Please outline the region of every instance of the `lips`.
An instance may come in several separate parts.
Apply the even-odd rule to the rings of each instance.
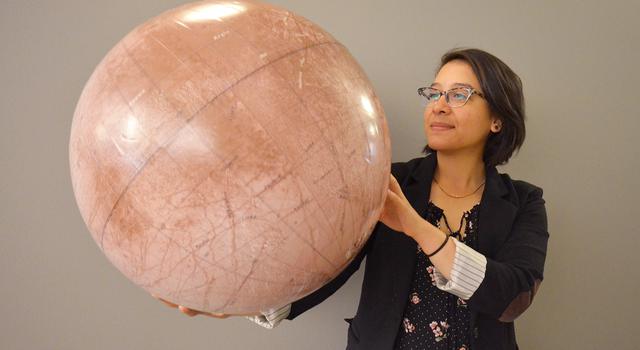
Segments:
[[[434,123],[430,124],[431,129],[435,131],[443,131],[450,130],[454,128],[454,126],[449,124],[443,123]]]

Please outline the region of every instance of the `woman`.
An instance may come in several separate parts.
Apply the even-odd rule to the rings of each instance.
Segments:
[[[292,319],[330,296],[357,270],[366,255],[367,259],[359,307],[354,319],[349,319],[348,349],[517,349],[513,320],[525,311],[530,304],[542,279],[548,235],[544,202],[540,188],[497,172],[495,165],[505,164],[525,140],[524,103],[521,81],[511,69],[495,56],[477,49],[459,49],[445,54],[433,83],[417,91],[427,102],[424,114],[424,130],[429,144],[425,148],[426,156],[403,163],[394,163],[387,198],[379,222],[362,251],[341,274],[318,291],[283,308],[253,319],[271,328],[284,318]],[[193,315],[200,312],[182,308],[183,312]]]

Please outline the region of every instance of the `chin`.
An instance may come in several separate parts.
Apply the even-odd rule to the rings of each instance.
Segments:
[[[434,141],[431,141],[427,143],[428,147],[435,151],[446,151],[452,149],[452,147],[446,143]]]

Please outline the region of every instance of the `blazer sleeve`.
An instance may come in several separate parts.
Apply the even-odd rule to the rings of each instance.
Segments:
[[[351,263],[336,277],[324,286],[307,296],[300,299],[292,303],[289,314],[286,319],[292,320],[299,315],[320,303],[336,292],[360,267],[363,260],[371,248],[383,224],[379,221],[374,228],[367,242]],[[408,171],[407,163],[399,162],[391,164],[391,172],[400,182],[408,175]]]
[[[479,287],[468,301],[469,308],[473,311],[484,314],[503,322],[511,322],[526,310],[531,303],[539,285],[543,278],[543,273],[549,235],[547,229],[547,218],[544,199],[542,197],[542,189],[535,187],[527,195],[523,205],[516,216],[509,238],[492,258],[487,257],[487,262],[485,276]]]

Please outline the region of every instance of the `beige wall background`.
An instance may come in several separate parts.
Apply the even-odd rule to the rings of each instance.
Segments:
[[[505,60],[523,78],[527,101],[528,133],[524,148],[503,171],[545,188],[551,235],[545,281],[532,308],[515,323],[521,349],[639,349],[638,324],[640,284],[638,277],[639,162],[637,135],[640,130],[638,99],[640,48],[640,4],[636,1],[486,1],[272,0],[322,25],[349,48],[365,69],[381,97],[391,128],[394,161],[406,160],[418,156],[423,145],[421,106],[414,90],[432,78],[440,54],[455,46],[472,46],[488,50]],[[70,126],[75,104],[90,73],[107,51],[135,25],[183,2],[176,0],[45,1],[1,0],[0,5],[0,301],[0,349],[344,349],[347,326],[341,319],[355,314],[362,275],[357,273],[334,297],[295,320],[269,332],[241,318],[222,320],[200,317],[192,319],[162,305],[127,280],[104,258],[86,229],[75,204],[70,183],[67,152]]]

